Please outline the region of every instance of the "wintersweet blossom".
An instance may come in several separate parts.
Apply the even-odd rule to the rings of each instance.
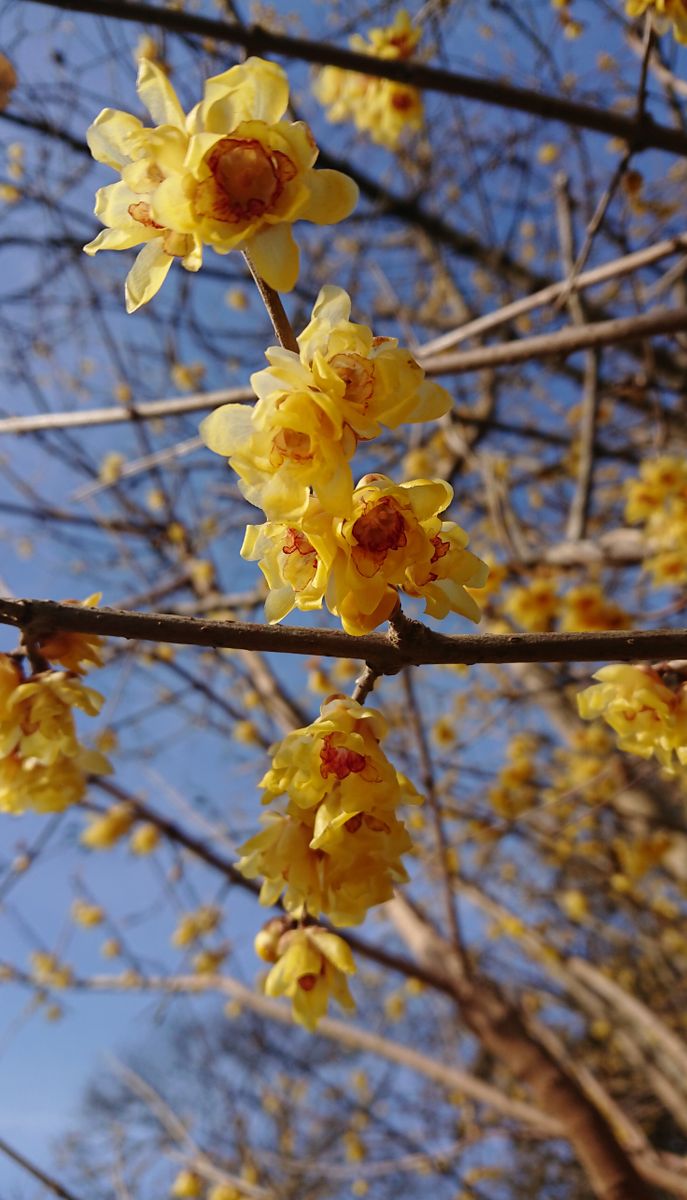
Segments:
[[[314,86],[315,97],[327,108],[327,117],[331,122],[352,121],[360,131],[368,133],[373,141],[394,150],[406,130],[418,130],[422,128],[424,116],[422,99],[418,90],[402,83],[349,71],[333,66],[327,66],[319,74]],[[404,60],[411,57],[421,37],[421,29],[412,24],[406,10],[399,10],[390,26],[370,29],[366,38],[357,34],[350,36],[349,45],[355,51],[390,60]]]
[[[626,488],[626,520],[643,524],[653,552],[645,558],[644,569],[651,575],[655,587],[678,586],[687,581],[687,460],[674,456],[661,456],[641,463],[639,478],[628,481]]]
[[[271,748],[272,765],[260,782],[265,804],[285,794],[299,810],[312,809],[335,793],[343,801],[343,807],[352,812],[373,806],[391,808],[418,798],[408,781],[399,775],[382,750],[381,744],[388,732],[387,722],[379,711],[344,696],[337,695],[323,702],[319,717],[309,725],[291,732]]]
[[[321,509],[319,501],[311,497],[306,511],[296,527],[285,521],[271,521],[258,526],[248,525],[240,553],[245,559],[258,562],[269,589],[265,604],[265,613],[269,623],[279,621],[295,607],[305,612],[320,608],[326,591],[330,568],[336,551],[332,529],[332,517]]]
[[[0,811],[19,813],[32,809],[42,812],[58,811],[78,802],[84,794],[87,774],[108,773],[111,769],[109,762],[99,751],[87,748],[78,739],[72,710],[77,707],[90,715],[98,714],[103,697],[66,672],[44,671],[25,680],[18,662],[9,655],[0,655]]]
[[[104,643],[99,635],[58,630],[44,637],[38,639],[38,647],[43,657],[52,663],[58,663],[72,673],[78,675],[84,675],[91,667],[99,667],[103,666],[102,651]],[[96,607],[101,598],[102,593],[94,593],[81,602],[75,601],[66,601],[66,603],[85,608]]]
[[[254,57],[206,81],[203,98],[186,117],[166,74],[152,61],[141,60],[137,89],[156,126],[149,130],[131,115],[106,108],[87,133],[93,157],[120,172],[122,180],[99,191],[95,211],[108,228],[85,248],[91,255],[101,249],[125,249],[146,242],[127,279],[127,310],[133,311],[157,293],[175,257],[190,271],[200,269],[203,243],[222,255],[236,249],[249,252],[256,271],[272,288],[291,290],[298,276],[299,253],[290,228],[295,220],[307,220],[320,224],[336,223],[349,215],[357,201],[358,189],[350,178],[339,171],[312,169],[319,152],[305,123],[282,121],[289,100],[287,76],[278,65]]]
[[[687,44],[687,5],[686,0],[626,0],[626,11],[629,17],[638,17],[650,10],[655,14],[657,30],[663,33],[671,24],[674,37],[680,44]]]
[[[675,761],[681,766],[687,765],[687,683],[681,681],[676,688],[669,687],[658,672],[651,667],[615,664],[601,668],[593,677],[598,683],[588,688],[577,696],[578,711],[585,720],[601,716],[618,735],[619,749],[647,758],[655,756],[666,771],[673,775],[679,773]]]
[[[310,725],[292,732],[272,748],[272,766],[261,781],[265,803],[286,797],[285,808],[265,814],[262,831],[243,845],[239,869],[249,878],[264,877],[260,895],[261,903],[272,904],[283,894],[284,908],[295,915],[324,913],[337,925],[358,924],[369,908],[391,898],[395,885],[408,879],[400,857],[411,849],[411,841],[395,810],[400,804],[421,802],[411,783],[396,771],[379,745],[388,730],[382,714],[340,695],[323,703],[320,717]]]
[[[587,583],[572,588],[562,597],[561,604],[562,612],[559,627],[562,632],[598,631],[629,628],[631,623],[629,616],[620,605],[606,597],[598,583]]]
[[[303,928],[289,930],[282,935],[279,942],[277,960],[265,979],[264,989],[267,996],[287,996],[291,1001],[294,1020],[312,1031],[326,1011],[331,996],[345,1011],[352,1011],[356,1008],[345,976],[355,973],[356,967],[349,945],[337,935],[316,925]]]
[[[448,391],[425,377],[424,369],[394,338],[375,337],[369,327],[350,322],[351,299],[343,289],[327,284],[319,293],[310,322],[298,338],[299,353],[272,346],[265,352],[270,366],[250,377],[259,402],[253,407],[232,404],[219,407],[201,423],[201,436],[210,449],[228,457],[247,499],[263,509],[270,518],[296,518],[305,513],[311,486],[323,507],[332,514],[345,515],[350,511],[353,483],[349,462],[359,442],[377,437],[383,426],[395,430],[400,424],[434,420],[448,412],[452,402]]]
[[[338,548],[327,591],[327,604],[331,612],[339,616],[346,632],[356,635],[368,632],[390,617],[397,602],[397,588],[425,599],[426,611],[441,617],[451,610],[478,622],[481,610],[465,589],[466,584],[479,588],[486,580],[489,568],[466,549],[467,535],[455,523],[442,521],[439,515],[451,502],[454,490],[442,480],[415,480],[397,485],[381,473],[364,476],[354,493],[351,515],[335,523],[334,532]]]

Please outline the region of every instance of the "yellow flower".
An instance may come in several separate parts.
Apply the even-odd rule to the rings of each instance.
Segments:
[[[408,881],[400,856],[411,848],[410,838],[395,813],[396,805],[421,801],[413,786],[391,765],[378,744],[387,731],[380,713],[341,696],[323,703],[320,717],[308,727],[290,733],[272,749],[272,766],[261,781],[265,803],[284,795],[288,801],[285,812],[270,812],[263,820],[263,830],[244,845],[238,867],[247,878],[264,877],[260,898],[263,904],[273,904],[283,892],[285,909],[296,914],[322,912],[338,925],[360,923],[369,908],[392,898],[395,883]]]
[[[172,1184],[170,1191],[170,1195],[179,1198],[187,1198],[187,1200],[191,1200],[202,1195],[205,1187],[203,1178],[195,1172],[188,1169],[183,1169],[177,1175]]]
[[[562,613],[559,626],[561,631],[566,632],[624,629],[630,628],[630,618],[618,604],[606,598],[598,584],[590,583],[570,589],[561,600]]]
[[[349,946],[339,936],[316,926],[286,932],[281,938],[278,959],[265,979],[265,991],[268,996],[286,996],[291,1000],[294,1019],[311,1031],[326,1012],[330,996],[345,1010],[352,1011],[355,1007],[345,975],[356,973],[356,968]]]
[[[123,802],[113,806],[105,813],[91,819],[87,827],[80,836],[80,842],[91,849],[109,849],[128,832],[135,819],[135,810],[129,803]]]
[[[687,3],[683,0],[626,0],[626,11],[629,17],[641,16],[650,9],[654,10],[656,18],[656,27],[659,32],[663,32],[672,24],[674,37],[680,44],[687,44]]]
[[[144,58],[139,65],[137,88],[139,95],[157,126],[151,130],[130,114],[105,108],[87,132],[88,145],[95,159],[119,172],[122,179],[97,191],[95,213],[107,228],[83,249],[91,256],[103,249],[123,250],[145,243],[127,277],[125,290],[127,311],[132,312],[151,299],[160,288],[175,258],[179,258],[186,270],[197,271],[202,263],[201,239],[193,231],[181,233],[161,223],[153,214],[152,202],[158,188],[167,179],[182,172],[189,141],[185,116],[168,78],[157,64]]]
[[[129,847],[132,853],[139,855],[146,855],[152,852],[157,846],[160,839],[160,835],[158,827],[154,824],[150,822],[144,822],[137,825],[130,838]]]
[[[503,610],[513,618],[515,622],[525,629],[532,631],[545,631],[550,629],[553,619],[559,614],[561,601],[557,593],[555,581],[548,578],[535,578],[527,585],[511,589],[503,603]]]
[[[103,910],[100,906],[80,898],[78,898],[73,901],[71,908],[71,914],[72,918],[75,923],[84,927],[91,927],[96,926],[102,923],[104,915]]]
[[[397,486],[382,474],[364,476],[354,493],[351,516],[335,523],[338,552],[333,565],[326,598],[330,611],[339,616],[346,632],[356,635],[368,632],[390,617],[397,602],[397,588],[425,599],[425,611],[437,617],[444,617],[450,609],[476,621],[480,619],[480,608],[464,588],[466,583],[477,587],[486,582],[488,567],[465,549],[468,536],[454,523],[441,521],[438,515],[453,499],[453,489],[442,480],[414,480]]]
[[[103,701],[101,695],[63,672],[47,671],[34,676],[26,682],[19,683],[5,703],[0,728],[0,758],[13,754],[46,766],[52,766],[60,756],[78,757],[83,749],[76,736],[72,710],[75,706],[90,715],[97,715]]]
[[[626,485],[626,504],[625,515],[629,523],[646,522],[656,515],[660,515],[668,502],[674,499],[687,499],[687,460],[675,456],[662,456],[641,463],[639,478],[628,481]]]
[[[311,496],[306,512],[296,526],[282,521],[269,521],[260,526],[248,526],[240,554],[248,560],[257,561],[270,589],[265,604],[265,612],[269,622],[279,621],[295,607],[303,611],[307,611],[320,608],[327,587],[330,569],[336,552],[332,529],[332,517],[322,511],[318,501]]]
[[[406,130],[422,129],[424,113],[422,99],[417,89],[401,83],[327,66],[319,73],[314,88],[315,96],[328,109],[327,116],[331,122],[352,121],[360,131],[368,133],[374,142],[394,150]],[[367,40],[360,35],[353,35],[349,40],[350,47],[359,52],[387,59],[403,60],[411,57],[421,37],[421,30],[413,26],[406,11],[400,10],[389,27],[369,29]]]
[[[172,944],[178,947],[184,947],[194,942],[204,935],[216,929],[221,919],[221,912],[215,905],[204,905],[195,910],[182,915],[172,936]]]
[[[602,668],[592,677],[600,681],[577,696],[578,711],[584,719],[593,719],[600,714],[619,736],[618,745],[620,749],[647,758],[655,756],[667,772],[677,774],[674,755],[682,766],[687,765],[687,684],[681,684],[674,690],[666,685],[656,671],[648,667],[629,665],[611,665]]]
[[[43,657],[52,662],[56,662],[74,674],[83,675],[92,667],[99,667],[103,665],[102,655],[103,639],[95,634],[88,634],[65,631],[58,631],[38,640],[38,647]],[[70,600],[65,602],[84,608],[96,607],[101,599],[101,593],[94,593],[81,602]]]
[[[306,509],[311,486],[324,509],[342,516],[350,511],[353,482],[348,463],[360,441],[376,437],[384,426],[395,430],[401,423],[433,420],[449,411],[452,399],[444,388],[425,379],[425,373],[409,352],[399,347],[396,339],[374,337],[371,328],[350,322],[351,301],[345,290],[328,284],[321,289],[309,323],[298,339],[299,353],[272,346],[265,353],[271,366],[251,376],[251,384],[259,399],[254,409],[239,405],[222,405],[201,423],[201,436],[211,450],[226,455],[240,478],[243,495],[273,518],[301,517]]]
[[[60,964],[56,956],[47,952],[35,951],[30,954],[31,969],[33,977],[38,983],[46,987],[57,988],[66,988],[72,983],[73,975],[71,968],[64,964]]]
[[[182,170],[168,174],[150,198],[153,220],[178,234],[209,245],[222,254],[238,249],[249,252],[256,271],[272,288],[290,291],[298,278],[299,254],[290,229],[295,220],[307,220],[320,224],[336,223],[349,215],[358,200],[358,187],[345,175],[335,170],[312,170],[318,151],[308,127],[301,122],[291,123],[282,120],[289,99],[287,76],[277,64],[253,58],[206,82],[204,98],[185,119],[188,143]]]

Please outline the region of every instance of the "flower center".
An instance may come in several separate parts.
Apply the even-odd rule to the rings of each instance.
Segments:
[[[304,557],[315,553],[314,548],[301,530],[290,527],[287,530],[287,538],[282,548],[284,554],[289,555],[296,553]]]
[[[250,221],[274,210],[285,185],[296,175],[297,168],[288,156],[278,151],[271,151],[256,139],[241,139],[228,137],[220,140],[207,155],[206,163],[212,177],[199,185],[195,203],[200,213],[230,223]]]
[[[151,214],[151,208],[149,204],[143,201],[139,201],[128,206],[128,213],[134,220],[146,227],[163,230],[163,226],[154,221]]]
[[[345,385],[345,401],[365,413],[374,389],[374,366],[372,362],[352,352],[344,352],[334,356],[330,361],[331,366]]]
[[[391,497],[384,497],[371,507],[353,523],[352,531],[358,545],[364,551],[376,556],[384,557],[388,551],[404,547],[407,543],[404,517]]]
[[[339,780],[343,780],[352,773],[359,773],[364,770],[366,763],[366,757],[343,746],[336,746],[332,745],[333,734],[326,734],[320,752],[321,765],[320,772],[324,780],[331,774],[335,775]]]
[[[311,973],[302,975],[298,979],[298,986],[303,990],[307,992],[311,991],[314,988],[317,981],[315,975]]]
[[[309,435],[289,428],[282,428],[275,436],[272,442],[272,449],[270,457],[271,466],[278,467],[286,460],[298,463],[306,462],[312,458],[311,445]]]

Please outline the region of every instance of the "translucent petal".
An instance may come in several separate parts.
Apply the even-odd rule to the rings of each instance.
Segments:
[[[106,108],[99,115],[87,131],[86,138],[91,153],[97,161],[118,170],[132,161],[133,157],[131,150],[140,137],[143,127],[140,121],[131,115],[114,109]]]
[[[155,231],[145,229],[142,225],[137,228],[117,229],[104,229],[93,240],[83,247],[85,253],[91,256],[95,255],[99,250],[120,250],[129,249],[145,241],[150,240],[147,235],[153,235]]]
[[[226,404],[216,409],[201,422],[199,429],[201,439],[210,450],[227,457],[237,452],[253,434],[252,410],[248,405]]]
[[[174,259],[164,251],[160,237],[148,243],[139,254],[127,277],[125,291],[127,312],[132,313],[153,297],[162,285]]]
[[[185,129],[185,115],[169,79],[159,66],[150,60],[142,59],[140,63],[137,84],[138,93],[156,125],[171,125]]]
[[[290,224],[276,224],[258,233],[252,238],[247,246],[257,273],[272,287],[279,291],[290,292],[297,282],[299,267],[299,250],[293,238]]]
[[[175,176],[171,176],[161,182],[152,195],[150,201],[151,213],[156,222],[160,225],[180,233],[192,233],[194,229],[194,218],[190,201],[186,194],[182,178]]]
[[[246,62],[208,80],[205,86],[205,97],[203,102],[193,114],[194,132],[200,129],[225,134],[232,131],[241,121],[253,119],[273,124],[280,120],[287,108],[289,96],[288,81],[284,71],[277,64],[257,58],[249,58]]]
[[[307,177],[307,185],[310,191],[310,196],[306,204],[299,212],[299,219],[304,219],[319,224],[330,224],[338,222],[350,215],[357,203],[359,196],[359,190],[355,182],[342,172],[326,169],[311,171]]]
[[[350,974],[356,973],[356,965],[349,945],[338,935],[320,928],[314,928],[309,931],[309,935],[323,955],[340,971]],[[344,820],[348,819],[346,814]]]

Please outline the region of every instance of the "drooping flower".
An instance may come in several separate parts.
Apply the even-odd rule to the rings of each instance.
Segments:
[[[243,846],[239,869],[249,878],[264,877],[260,898],[262,903],[273,904],[283,892],[285,909],[297,915],[323,913],[338,925],[360,923],[369,908],[391,898],[395,885],[408,879],[400,857],[412,847],[409,837],[395,810],[401,803],[417,803],[421,800],[411,783],[396,771],[379,745],[388,728],[380,713],[339,695],[325,702],[315,723],[289,734],[272,749],[272,765],[261,782],[266,803],[285,796],[287,802],[284,811],[270,811],[263,819],[263,830]]]
[[[136,818],[134,806],[127,802],[122,802],[112,806],[109,810],[90,819],[86,828],[80,835],[80,842],[90,849],[101,850],[110,848],[128,833]]]
[[[58,630],[38,640],[37,645],[43,657],[52,663],[58,663],[67,670],[77,675],[85,675],[91,666],[100,668],[103,664],[102,654],[103,640],[99,635]],[[94,593],[83,601],[66,601],[66,603],[88,608],[97,606],[101,598],[101,593]]]
[[[339,171],[312,169],[319,152],[306,125],[282,120],[288,104],[288,83],[284,71],[275,64],[254,57],[205,82],[204,97],[186,117],[167,78],[156,63],[141,61],[137,88],[157,127],[148,130],[128,114],[105,109],[88,132],[93,157],[121,172],[122,181],[100,191],[95,212],[109,228],[85,248],[90,254],[104,248],[122,249],[146,242],[127,281],[127,309],[133,311],[157,292],[176,256],[189,271],[201,266],[203,243],[222,255],[236,249],[249,252],[257,273],[272,287],[291,291],[298,277],[299,253],[290,228],[295,220],[307,220],[320,224],[336,223],[349,215],[357,201],[358,189],[350,178]]]
[[[666,771],[675,775],[678,770],[675,761],[681,766],[687,765],[687,683],[680,682],[676,688],[668,687],[658,672],[650,667],[614,664],[601,668],[593,677],[598,683],[588,688],[577,696],[578,711],[585,720],[601,716],[618,735],[619,749],[647,758],[655,756]]]
[[[311,486],[324,509],[333,514],[346,515],[350,509],[353,483],[349,462],[359,442],[376,437],[384,426],[393,430],[401,424],[433,420],[450,411],[451,397],[445,389],[425,378],[425,373],[409,352],[399,347],[396,339],[375,337],[369,327],[350,322],[351,299],[343,289],[329,285],[321,289],[309,323],[298,339],[299,354],[276,346],[265,351],[270,366],[250,377],[258,399],[257,406],[227,405],[219,407],[201,423],[201,436],[211,450],[226,455],[240,479],[243,494],[272,518],[296,518],[304,514]]]
[[[352,121],[361,132],[368,133],[373,141],[392,150],[396,148],[403,134],[408,130],[417,131],[423,127],[424,113],[421,95],[417,89],[399,82],[375,77],[327,65],[318,75],[314,87],[315,96],[327,109],[327,118],[333,122]],[[366,38],[357,34],[350,36],[349,45],[355,51],[390,60],[404,60],[411,57],[421,37],[421,28],[412,25],[407,12],[400,9],[390,26],[370,29]]]
[[[345,976],[355,973],[356,967],[349,947],[345,941],[337,935],[317,926],[309,926],[304,928],[291,930],[283,934],[279,943],[277,960],[266,977],[264,986],[267,996],[286,996],[291,1000],[294,1019],[311,1031],[315,1028],[320,1018],[326,1013],[330,996],[346,1011],[353,1011],[355,1007]]]
[[[66,672],[44,671],[25,681],[18,663],[9,655],[0,655],[0,810],[19,814],[30,808],[41,812],[58,811],[78,802],[85,792],[87,774],[108,773],[111,769],[109,762],[98,750],[86,748],[78,739],[72,710],[77,707],[90,715],[98,714],[103,697]]]
[[[663,32],[671,26],[675,40],[682,44],[687,44],[687,3],[683,0],[626,0],[626,11],[629,17],[641,16],[649,10],[654,11],[656,28],[659,32]]]

